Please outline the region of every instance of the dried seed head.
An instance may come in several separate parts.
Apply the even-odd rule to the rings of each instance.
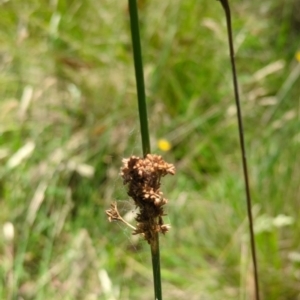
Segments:
[[[141,158],[134,156],[122,160],[123,164],[119,174],[122,176],[124,184],[128,185],[128,195],[133,198],[135,205],[139,208],[139,212],[136,218],[138,224],[133,234],[143,234],[146,240],[150,243],[155,234],[158,232],[166,233],[170,227],[163,224],[162,217],[164,214],[163,207],[168,201],[160,190],[160,182],[161,178],[168,174],[175,175],[175,169],[174,165],[166,163],[161,156],[149,154],[145,158]]]

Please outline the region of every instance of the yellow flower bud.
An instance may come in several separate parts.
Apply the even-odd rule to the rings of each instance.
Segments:
[[[158,148],[163,151],[166,152],[170,150],[172,146],[171,147],[171,143],[168,140],[164,139],[159,139],[157,145],[158,143]]]

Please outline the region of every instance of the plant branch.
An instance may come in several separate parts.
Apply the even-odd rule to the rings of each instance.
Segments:
[[[138,12],[136,0],[129,0],[129,4],[130,22],[132,39],[135,70],[136,79],[137,87],[138,103],[141,133],[143,152],[144,157],[151,152],[149,135],[148,122],[146,102],[145,88],[143,68],[142,57],[139,28],[138,16]]]
[[[115,202],[111,204],[111,208],[108,210],[106,210],[106,214],[108,217],[109,222],[115,221],[119,221],[122,222],[129,227],[134,230],[136,230],[136,228],[132,225],[123,219],[119,212],[117,207],[117,203]]]
[[[220,1],[225,12],[227,25],[229,46],[231,63],[233,78],[233,82],[238,121],[239,135],[241,151],[244,176],[245,187],[247,203],[247,211],[248,215],[251,245],[252,258],[254,271],[254,275],[255,289],[256,300],[260,300],[259,291],[258,271],[256,253],[255,239],[253,225],[253,218],[251,209],[252,205],[248,173],[246,153],[244,137],[243,125],[241,109],[239,93],[238,88],[237,75],[235,63],[235,58],[233,42],[230,7],[228,1],[229,0],[218,0]]]
[[[160,257],[159,238],[159,232],[155,233],[154,240],[151,244],[150,246],[151,248],[152,260],[153,276],[155,292],[155,300],[162,300],[162,294],[161,281],[160,262]]]
[[[130,21],[132,39],[135,70],[136,79],[137,87],[138,103],[141,133],[143,153],[145,158],[151,151],[148,124],[145,89],[143,69],[141,48],[139,28],[138,13],[137,5],[136,0],[128,0],[129,5]],[[153,240],[151,242],[151,249],[153,272],[154,284],[155,300],[162,300],[162,296],[160,262],[159,239],[158,233],[155,233]]]

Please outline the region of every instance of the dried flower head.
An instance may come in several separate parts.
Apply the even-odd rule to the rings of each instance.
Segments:
[[[139,212],[136,217],[137,226],[132,234],[142,234],[150,244],[156,233],[160,232],[165,234],[171,226],[163,224],[163,220],[164,212],[163,207],[168,201],[160,190],[160,182],[161,178],[168,174],[175,175],[175,168],[173,164],[169,164],[164,161],[161,156],[149,154],[145,158],[141,158],[134,156],[123,160],[123,166],[120,173],[123,179],[123,183],[128,186],[128,195],[134,200],[135,204],[139,209]],[[108,214],[109,220],[113,219],[112,215]]]

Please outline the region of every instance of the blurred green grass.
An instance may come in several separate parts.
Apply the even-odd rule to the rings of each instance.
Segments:
[[[127,5],[127,1],[40,1],[1,1],[0,60],[0,161],[0,219],[2,230],[0,241],[0,299],[152,299],[152,275],[149,249],[142,241],[133,239],[128,229],[107,222],[104,211],[116,199],[124,215],[132,210],[118,172],[122,158],[132,154],[141,155],[141,149]],[[163,290],[166,299],[251,299],[253,294],[248,232],[241,166],[224,16],[218,1],[139,1],[152,146],[155,152],[162,153],[156,143],[162,137],[172,142],[172,150],[162,155],[177,166],[177,175],[164,183],[163,190],[170,200],[166,221],[172,224],[172,232],[161,239]],[[300,295],[299,280],[299,222],[298,217],[300,194],[299,120],[300,66],[294,55],[300,49],[299,34],[299,5],[297,0],[260,2],[256,0],[231,3],[247,146],[254,207],[260,280],[263,299],[298,299]]]

